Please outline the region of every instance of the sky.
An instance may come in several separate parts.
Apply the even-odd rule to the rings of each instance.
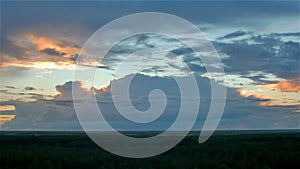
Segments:
[[[191,76],[195,77],[200,91],[200,104],[199,113],[193,129],[201,129],[205,120],[211,100],[210,82],[214,81],[227,88],[227,98],[224,112],[218,130],[269,129],[299,129],[300,112],[299,51],[300,22],[299,17],[299,1],[190,1],[186,2],[178,1],[145,1],[141,2],[131,1],[114,2],[100,1],[85,2],[77,1],[56,1],[52,2],[46,1],[1,1],[1,82],[0,91],[1,130],[81,130],[74,108],[72,97],[72,86],[84,96],[94,95],[105,117],[113,127],[122,130],[163,130],[168,128],[177,117],[180,106],[180,89],[172,77],[176,76],[184,80]],[[216,72],[210,75],[192,50],[177,40],[165,36],[154,34],[140,34],[123,40],[113,46],[102,62],[95,60],[78,60],[84,44],[95,31],[112,21],[121,17],[139,12],[160,12],[175,15],[185,19],[193,24],[202,31],[215,48],[223,64],[225,76],[221,76]],[[156,120],[148,124],[138,124],[128,121],[118,113],[111,96],[111,83],[121,84],[134,74],[138,74],[133,80],[129,90],[131,101],[134,107],[142,112],[150,107],[148,96],[153,89],[160,89],[165,92],[168,100],[164,113]],[[74,78],[74,70],[79,66],[90,67],[96,70],[94,82]],[[130,55],[129,66],[116,73],[122,61]],[[156,52],[148,53],[143,50],[161,48],[168,52]],[[189,36],[187,40],[193,43],[193,37]],[[123,32],[114,31],[112,36]],[[190,70],[185,69],[183,65],[188,65]],[[122,91],[122,87],[116,88]]]

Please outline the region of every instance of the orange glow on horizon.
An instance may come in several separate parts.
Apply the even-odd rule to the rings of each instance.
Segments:
[[[47,61],[27,62],[20,62],[16,61],[18,62],[8,63],[4,63],[0,66],[5,67],[10,66],[21,67],[37,69],[67,69],[71,70],[75,68],[76,65],[70,62],[55,62]]]

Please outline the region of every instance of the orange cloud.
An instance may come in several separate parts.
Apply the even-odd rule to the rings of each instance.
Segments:
[[[15,116],[16,115],[0,115],[0,126],[7,122],[9,122],[13,120]]]
[[[292,85],[292,81],[287,81],[290,83],[286,83],[286,81],[282,82],[281,82],[274,84],[260,85],[246,86],[243,88],[237,90],[240,95],[247,98],[251,97],[254,98],[260,99],[262,101],[258,104],[261,106],[295,106],[300,104],[300,97],[299,90],[293,83]],[[280,88],[282,90],[278,90],[279,86],[284,86],[284,88]]]
[[[15,106],[13,105],[3,105],[1,106],[0,107],[0,111],[14,111],[15,110]]]
[[[76,56],[81,52],[81,48],[76,46],[73,42],[66,42],[60,39],[55,39],[44,36],[39,36],[32,34],[27,34],[23,36],[28,40],[26,41],[19,41],[15,40],[18,44],[20,46],[25,49],[24,56],[20,56],[16,57],[8,54],[2,54],[2,61],[0,65],[5,72],[5,67],[12,66],[18,67],[22,67],[36,69],[74,69],[76,65],[75,61],[77,60]],[[95,59],[85,58],[81,58],[80,65],[84,66],[97,67],[104,67],[106,66]]]
[[[75,67],[75,56],[79,54],[82,48],[77,47],[73,47],[76,45],[70,45],[62,40],[56,39],[57,40],[42,36],[36,36],[32,34],[28,34],[24,36],[28,41],[19,41],[15,40],[18,44],[20,46],[25,50],[26,49],[22,56],[11,56],[8,54],[1,54],[2,60],[0,64],[3,68],[10,66],[30,68],[37,69],[63,69],[67,68],[67,69]]]
[[[275,84],[270,84],[269,87],[270,87],[283,92],[296,92],[300,93],[300,84],[299,86],[300,79],[293,79],[291,80],[279,82]]]
[[[55,49],[56,51],[68,54],[73,54],[80,53],[81,49],[79,48],[63,45],[61,44],[63,43],[58,40],[54,40],[47,37],[39,36],[37,36],[30,34],[25,36],[36,46],[37,50],[42,51],[40,50],[49,49]]]

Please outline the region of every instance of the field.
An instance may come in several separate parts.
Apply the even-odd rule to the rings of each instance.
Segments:
[[[92,142],[84,133],[76,132],[66,133],[52,132],[1,132],[0,141],[1,139],[0,164],[0,169],[58,169],[63,168],[80,169],[84,168],[93,169],[111,169],[115,168],[126,169],[210,169],[296,169],[300,168],[300,135],[298,131],[292,131],[290,132],[275,132],[271,133],[247,132],[218,132],[206,142],[202,144],[198,144],[196,134],[192,134],[187,137],[178,145],[169,151],[161,155],[144,159],[130,159],[117,156],[105,151]]]

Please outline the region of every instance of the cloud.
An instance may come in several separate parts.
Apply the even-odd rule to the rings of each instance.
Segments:
[[[300,36],[300,32],[293,32],[289,33],[272,33],[271,36],[280,36],[278,37],[287,36],[294,36],[299,37]]]
[[[61,53],[55,50],[55,48],[46,48],[40,51],[42,52],[49,55],[58,56],[63,56],[67,54],[63,52]]]
[[[37,89],[34,87],[33,87],[28,86],[21,89],[22,88],[10,88],[1,90],[1,102],[12,100],[16,100],[26,102],[34,102],[38,100],[42,100],[46,99],[53,98],[53,96],[48,94],[43,93],[44,91],[44,89]]]
[[[44,67],[50,69],[61,69],[66,68],[70,69],[74,68],[74,61],[79,52],[79,47],[83,45],[86,39],[97,29],[110,21],[126,14],[130,14],[137,10],[129,11],[125,8],[120,8],[119,5],[113,4],[109,7],[110,11],[116,12],[108,12],[107,4],[98,2],[96,6],[91,6],[88,8],[89,12],[84,14],[79,14],[75,12],[78,7],[70,7],[75,9],[66,11],[64,6],[54,5],[47,8],[41,6],[31,11],[21,6],[17,5],[12,10],[9,4],[5,11],[6,14],[4,18],[6,24],[5,29],[9,28],[6,33],[8,37],[12,37],[13,43],[28,47],[25,49],[30,49],[26,44],[36,49],[26,53],[26,59],[18,61],[10,58],[5,62],[5,66],[25,66],[30,68],[41,69]],[[218,8],[217,12],[212,12],[214,2],[192,2],[184,5],[185,9],[181,8],[179,5],[164,3],[158,7],[155,5],[141,5],[144,4],[155,4],[155,2],[139,2],[131,4],[147,11],[152,11],[157,8],[162,12],[168,12],[185,18],[200,26],[210,24],[214,28],[218,27],[221,29],[229,27],[235,31],[222,37],[227,37],[240,36],[254,30],[258,32],[273,22],[274,18],[280,20],[287,20],[296,16],[298,21],[298,10],[295,6],[296,2],[280,2],[270,3],[264,2],[258,6],[253,2],[243,2],[238,6],[234,5],[230,2],[217,2],[222,4],[222,8]],[[167,41],[162,38],[157,41],[153,40],[153,35],[138,35],[123,43],[118,44],[111,50],[111,54],[126,54],[134,52],[141,49],[157,47],[158,46],[164,46]],[[246,51],[250,56],[251,53],[260,55],[269,54],[263,50],[272,50],[275,46],[265,49],[260,49],[259,44],[258,47],[247,50],[248,47],[236,47]],[[104,60],[108,63],[100,63],[92,64],[96,67],[108,66],[111,67],[112,62],[116,63],[123,59],[116,56]],[[74,17],[78,19],[78,25],[71,25],[65,24]],[[14,16],[20,16],[24,22],[12,22]],[[287,33],[277,33],[275,37],[282,36],[288,36],[295,32]],[[54,17],[45,16],[45,11],[52,13]],[[201,71],[204,69],[197,66],[193,71]],[[283,76],[289,74],[289,70],[285,72],[279,72]],[[194,58],[191,56],[185,56],[186,62],[191,62],[186,60]],[[92,65],[90,61],[80,65]],[[197,16],[191,15],[192,11],[197,12]],[[37,50],[41,56],[35,58]],[[290,60],[286,60],[287,64],[294,64]],[[47,17],[47,26],[43,23]],[[82,31],[77,29],[84,26]],[[29,6],[35,6],[32,2]],[[277,6],[285,6],[281,9]],[[222,30],[222,34],[228,31]],[[35,14],[40,12],[41,16]],[[242,55],[241,51],[236,53]],[[262,19],[257,19],[259,15]],[[85,33],[85,37],[80,35]],[[195,63],[191,63],[194,68]],[[292,31],[290,28],[286,31]],[[60,25],[58,29],[56,25]],[[242,24],[244,28],[240,28]],[[246,65],[241,64],[241,67]],[[238,46],[234,44],[231,46]],[[129,5],[124,3],[125,6]],[[228,48],[224,53],[229,50]],[[55,11],[54,13],[49,11]],[[239,66],[238,64],[233,66]]]
[[[154,67],[142,70],[142,72],[154,74],[158,74],[160,72],[164,72],[164,70],[162,70],[160,66],[152,66]]]
[[[92,33],[102,26],[119,17],[141,11],[156,11],[170,13],[189,20],[202,29],[213,42],[220,55],[225,67],[227,81],[226,86],[231,89],[229,93],[237,95],[228,101],[228,107],[224,115],[225,119],[220,127],[242,126],[246,128],[257,127],[273,128],[273,123],[280,123],[282,127],[293,127],[298,119],[281,121],[283,114],[295,118],[292,112],[298,109],[299,97],[298,88],[292,80],[299,77],[299,15],[299,2],[261,2],[258,6],[256,2],[240,2],[238,6],[233,2],[217,2],[193,2],[187,3],[177,2],[173,3],[164,2],[159,5],[155,2],[137,2],[130,4],[125,2],[111,3],[97,2],[87,5],[83,2],[79,2],[75,6],[65,2],[57,4],[56,2],[47,2],[43,5],[39,5],[35,2],[26,2],[28,9],[18,2],[8,2],[4,4],[1,31],[1,76],[21,76],[29,69],[73,69],[76,65],[75,61],[83,66],[114,70],[123,59],[128,55],[139,50],[160,47],[168,48],[170,53],[179,54],[173,58],[157,53],[132,59],[132,68],[138,67],[137,72],[148,73],[149,77],[142,75],[138,76],[132,89],[133,104],[138,108],[144,110],[149,106],[147,99],[148,93],[152,87],[159,87],[174,95],[171,99],[168,109],[169,115],[179,109],[177,93],[172,91],[177,89],[169,79],[165,79],[166,72],[172,72],[172,75],[186,75],[182,62],[188,64],[193,71],[201,74],[206,71],[199,59],[186,47],[172,39],[149,34],[135,36],[121,42],[113,47],[110,54],[104,59],[105,63],[99,63],[95,59],[87,60],[83,57],[78,60],[80,48]],[[13,124],[20,128],[38,128],[71,127],[76,124],[76,117],[72,108],[72,94],[70,89],[73,83],[76,89],[85,96],[95,94],[100,101],[107,101],[103,107],[108,113],[115,111],[109,97],[110,87],[99,89],[82,87],[84,82],[70,81],[56,87],[58,94],[54,96],[54,100],[45,100],[43,94],[31,92],[15,92],[3,90],[12,94],[35,98],[34,102],[27,103],[16,100],[16,105],[21,107],[14,121],[5,125],[13,128]],[[246,93],[245,98],[235,91],[239,88]],[[150,79],[155,80],[156,84],[151,84]],[[119,82],[126,77],[120,76]],[[20,22],[15,21],[15,17],[19,18]],[[155,61],[167,63],[162,65]],[[123,74],[135,73],[130,71]],[[70,26],[70,21],[75,24]],[[202,108],[209,104],[205,103]],[[168,116],[163,120],[168,120]],[[58,119],[62,121],[54,122]],[[80,11],[89,11],[77,13]]]
[[[77,48],[73,46],[67,46],[66,42],[63,42],[59,39],[52,39],[49,37],[43,36],[39,36],[32,34],[28,34],[24,36],[30,40],[32,44],[36,46],[37,50],[44,51],[42,52],[48,51],[49,53],[49,49],[52,50],[50,53],[54,50],[57,52],[64,52],[67,54],[74,54],[79,53],[81,49],[77,47]]]
[[[4,86],[5,88],[12,89],[16,89],[16,87],[12,86]]]
[[[82,93],[83,98],[95,95],[100,109],[104,116],[113,127],[122,130],[163,130],[168,128],[176,118],[180,107],[180,91],[174,79],[167,77],[153,77],[139,74],[134,77],[129,89],[131,101],[134,107],[142,112],[146,110],[150,107],[148,95],[154,89],[161,89],[166,95],[168,100],[166,108],[162,116],[157,120],[148,124],[137,124],[129,121],[119,114],[115,107],[114,103],[111,96],[111,85],[105,88],[97,89],[92,87],[88,89],[83,87],[83,83],[78,81],[70,81],[55,87],[59,93],[51,100],[40,99],[33,102],[11,101],[2,103],[6,105],[15,105],[16,109],[13,113],[16,115],[14,120],[3,125],[2,129],[41,129],[82,130],[76,116],[73,106],[72,97],[72,85],[80,93]],[[234,89],[227,88],[227,98],[225,111],[218,129],[255,129],[259,128],[266,129],[273,129],[279,126],[274,126],[275,121],[282,128],[298,128],[298,118],[300,114],[293,112],[299,108],[296,106],[259,106],[258,104],[269,100],[257,99],[251,96],[246,98],[242,96]],[[200,129],[207,115],[207,112],[210,105],[210,86],[209,79],[196,76],[196,80],[199,87],[201,99],[199,114],[194,129]],[[111,82],[116,90],[124,90],[123,83],[134,75],[130,75]],[[288,116],[292,118],[285,118],[282,116]],[[189,104],[193,104],[192,98]],[[187,90],[184,87],[180,90]],[[183,81],[185,77],[181,77]]]
[[[1,61],[1,68],[2,72],[7,73],[10,67],[18,67],[26,69],[62,69],[74,69],[77,65],[108,69],[108,67],[101,63],[96,59],[85,58],[83,53],[80,58],[78,57],[81,51],[81,47],[77,44],[75,44],[80,42],[73,42],[74,40],[68,37],[60,37],[56,35],[53,37],[48,36],[29,33],[23,33],[25,34],[20,34],[12,39],[14,42],[18,42],[18,46],[19,45],[27,49],[22,58],[17,58],[17,59],[10,55],[4,55],[3,63]],[[18,40],[23,39],[25,40]]]
[[[15,115],[0,115],[0,126],[4,124],[5,123],[12,121],[14,119]]]
[[[25,130],[77,130],[81,128],[73,108],[73,104],[69,103],[59,104],[64,102],[62,100],[61,102],[46,100],[38,100],[34,102],[10,101],[5,103],[10,104],[14,104],[16,107],[16,111],[14,111],[15,117],[13,121],[5,123],[1,127],[2,130],[8,129]]]
[[[27,90],[36,90],[36,88],[29,86],[28,86],[23,89]]]
[[[194,53],[193,52],[191,48],[183,47],[185,48],[177,48],[170,51],[170,52],[175,54],[176,55],[181,55]]]
[[[0,107],[0,111],[12,111],[16,110],[14,105],[1,105]]]
[[[236,73],[246,75],[248,71],[258,71],[275,74],[278,78],[297,78],[299,75],[299,48],[299,42],[291,42],[293,41],[285,42],[281,41],[281,39],[268,34],[262,35],[255,35],[247,34],[250,36],[245,39],[228,42],[220,42],[216,41],[214,44],[219,53],[224,53],[229,56],[228,58],[223,60],[223,62],[225,65],[225,71],[229,73]]]
[[[224,36],[220,38],[217,39],[229,39],[239,37],[245,35],[247,35],[247,33],[243,31],[238,31],[231,33]]]
[[[299,98],[300,96],[299,91],[299,87],[294,84],[285,81],[274,84],[262,84],[250,86],[243,87],[237,90],[241,96],[245,97],[246,98],[252,98],[259,99],[260,101],[259,105],[262,106],[296,106],[296,110],[298,105],[300,105]]]
[[[73,100],[72,93],[72,85],[74,89],[74,90],[77,94],[78,95],[82,96],[82,99],[86,99],[84,98],[93,94],[91,90],[90,92],[90,89],[83,88],[82,86],[82,82],[80,81],[68,81],[62,85],[58,85],[55,87],[57,91],[60,94],[58,94],[54,96],[54,100],[59,101],[71,101]]]
[[[74,68],[76,64],[74,58],[76,56],[80,53],[81,49],[78,45],[74,45],[74,42],[68,42],[62,38],[52,38],[45,36],[41,36],[29,33],[24,33],[17,36],[12,37],[8,42],[4,41],[4,44],[10,44],[10,42],[16,44],[26,50],[26,52],[24,51],[20,57],[11,52],[1,51],[2,56],[1,68],[1,72],[8,74],[9,67],[18,67],[26,69],[70,69]],[[19,49],[15,46],[16,50]]]
[[[286,81],[279,82],[275,84],[270,84],[270,87],[274,87],[274,89],[284,92],[296,92],[300,93],[300,87],[299,82],[300,84],[300,79],[298,78],[296,79],[294,79]]]
[[[1,56],[3,60],[6,60],[6,56],[8,55],[15,58],[24,58],[24,56],[26,51],[27,50],[23,48],[14,43],[14,41],[8,38],[5,34],[1,34],[1,52],[2,56]]]

